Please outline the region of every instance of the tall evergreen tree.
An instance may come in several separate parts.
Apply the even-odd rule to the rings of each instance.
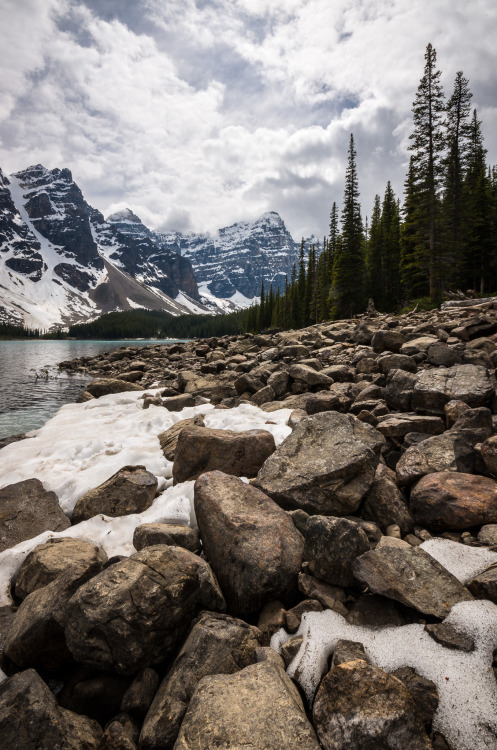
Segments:
[[[371,217],[371,223],[367,234],[366,243],[367,289],[367,294],[375,300],[378,309],[383,309],[384,285],[384,262],[381,243],[381,209],[380,196],[376,195],[374,201],[373,209]]]
[[[399,208],[390,181],[388,181],[382,205],[380,228],[382,254],[383,280],[383,295],[382,304],[384,310],[394,310],[400,302],[400,221]]]
[[[493,213],[492,184],[487,173],[485,161],[486,150],[483,145],[483,138],[481,130],[481,122],[478,118],[475,109],[470,124],[470,143],[468,153],[468,167],[463,188],[464,194],[464,212],[465,234],[464,265],[466,285],[481,293],[488,291],[488,284],[491,268],[494,264],[495,236],[493,230]]]
[[[443,206],[443,244],[445,249],[447,270],[445,275],[448,279],[448,283],[458,285],[462,282],[463,250],[464,239],[462,229],[463,195],[463,183],[468,164],[468,153],[471,135],[470,114],[470,107],[472,95],[469,89],[468,81],[460,70],[456,75],[453,92],[447,104],[446,133],[448,151],[446,161]]]
[[[334,258],[332,288],[333,286],[333,317],[351,317],[362,309],[364,304],[364,286],[365,266],[363,230],[359,200],[359,195],[355,148],[353,135],[351,133],[345,181],[344,200],[341,219],[342,230],[340,247],[337,247]]]
[[[428,259],[425,245],[420,238],[420,226],[422,226],[419,216],[421,202],[418,197],[418,186],[416,182],[413,156],[411,156],[405,184],[404,194],[403,221],[400,233],[400,271],[402,290],[407,300],[427,296],[429,292],[428,267]]]
[[[418,195],[419,207],[417,212],[418,234],[420,244],[418,256],[420,265],[428,260],[429,293],[431,298],[436,300],[441,290],[442,257],[438,233],[440,188],[443,169],[445,140],[443,130],[443,119],[445,111],[444,96],[440,81],[441,72],[436,69],[436,52],[430,43],[426,49],[424,74],[420,81],[413,107],[414,133],[410,136],[412,143],[410,149],[413,153],[413,170]]]

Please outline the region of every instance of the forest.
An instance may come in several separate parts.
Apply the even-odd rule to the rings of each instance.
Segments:
[[[410,137],[410,157],[402,205],[388,181],[382,197],[376,194],[369,222],[362,219],[357,171],[357,157],[353,134],[350,139],[341,216],[335,201],[331,208],[329,233],[320,246],[311,246],[306,263],[303,241],[299,260],[283,293],[262,288],[260,304],[250,309],[247,323],[248,331],[270,327],[293,328],[331,319],[346,318],[365,311],[371,297],[378,312],[399,312],[409,307],[435,307],[453,290],[460,289],[475,296],[487,295],[497,288],[497,169],[487,165],[481,125],[476,109],[472,109],[469,83],[460,70],[456,75],[452,94],[446,99],[440,82],[441,72],[436,65],[436,50],[428,43],[425,55],[425,66],[413,106],[413,128]]]

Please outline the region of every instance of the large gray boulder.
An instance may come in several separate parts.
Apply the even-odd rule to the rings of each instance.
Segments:
[[[4,654],[20,669],[31,667],[41,670],[53,671],[64,667],[72,663],[72,657],[66,646],[64,631],[67,618],[69,601],[79,587],[100,571],[101,561],[80,568],[69,569],[45,586],[34,591],[26,597],[18,609],[7,636],[4,647]]]
[[[41,482],[37,479],[31,479],[8,485],[0,489],[0,552],[10,548],[27,539],[34,538],[44,531],[63,531],[71,525],[69,520],[60,507],[56,493],[45,490]]]
[[[388,526],[394,524],[398,525],[403,536],[413,529],[413,521],[406,501],[391,475],[393,473],[384,465],[379,463],[373,483],[364,500],[361,510],[361,515],[363,519],[376,523],[385,534]]]
[[[445,433],[424,440],[408,448],[401,457],[396,466],[396,475],[399,486],[408,486],[426,475],[434,472],[449,471],[471,473],[474,467],[474,451],[471,445],[457,432],[446,431]]]
[[[262,634],[254,627],[240,620],[226,615],[203,612],[197,619],[188,637],[157,692],[148,712],[140,736],[140,750],[169,750],[174,746],[183,718],[200,679],[208,675],[225,674],[232,674],[257,661],[256,651],[260,644]]]
[[[182,430],[178,438],[173,468],[173,477],[175,483],[196,479],[203,472],[218,470],[237,476],[254,477],[264,462],[276,448],[273,435],[265,430],[251,430],[240,432],[202,427],[193,425]]]
[[[79,498],[74,508],[72,518],[74,524],[91,518],[101,513],[111,517],[116,517],[136,513],[140,513],[150,507],[155,497],[158,485],[157,478],[142,465],[124,466],[101,485],[89,491]]]
[[[11,677],[0,684],[0,735],[3,748],[14,750],[99,750],[102,734],[102,730],[98,723],[86,717],[59,707],[51,691],[35,670],[29,669]]]
[[[371,426],[360,421],[356,417],[335,412],[323,412],[302,420],[271,456],[266,461],[257,476],[256,485],[284,508],[302,508],[311,513],[325,515],[347,515],[357,510],[362,499],[371,486],[385,439]]]
[[[333,585],[345,587],[357,585],[357,581],[352,571],[352,564],[355,558],[369,550],[370,544],[366,534],[359,524],[344,518],[317,516],[311,516],[307,522],[305,530],[305,542],[303,558],[308,564],[309,572],[317,578]]]
[[[110,669],[122,674],[134,674],[140,669],[164,661],[173,651],[188,628],[200,590],[197,566],[176,554],[174,547],[160,545],[149,547],[110,567],[82,586],[71,599],[67,611],[65,633],[68,647],[76,660],[102,670]],[[180,552],[190,554],[186,549]]]
[[[357,579],[367,584],[371,591],[411,607],[424,614],[443,619],[447,616],[455,604],[473,599],[469,591],[437,561],[423,550],[412,547],[393,547],[385,546],[368,552],[357,558],[353,564],[353,572]]]
[[[107,560],[107,554],[98,546],[80,539],[75,539],[68,537],[49,539],[45,544],[39,545],[27,555],[23,562],[15,580],[15,594],[17,598],[24,599],[27,595],[40,588],[44,587],[59,576],[73,570],[75,577],[92,566],[95,575],[99,570],[99,563],[101,567]]]
[[[296,528],[290,516],[261,491],[237,478],[217,471],[201,475],[196,482],[194,494],[195,512],[205,553],[218,579],[230,612],[237,614],[244,614],[259,611],[271,599],[286,599],[297,587],[297,578],[301,565],[304,540]]]
[[[400,680],[362,659],[357,659],[334,666],[321,682],[313,707],[313,722],[323,750],[383,749],[398,750],[431,750],[432,746],[409,691]]]
[[[275,750],[319,750],[319,744],[312,726],[306,716],[298,691],[283,669],[266,660],[248,667],[232,675],[216,675],[205,677],[201,680],[194,694],[183,722],[174,750],[211,750],[215,748]]]
[[[465,402],[471,407],[487,406],[493,396],[494,390],[486,369],[479,365],[465,364],[444,368],[436,368],[425,370],[417,374],[412,396],[412,408],[417,411],[435,415],[443,415],[445,404],[452,400],[457,400]]]

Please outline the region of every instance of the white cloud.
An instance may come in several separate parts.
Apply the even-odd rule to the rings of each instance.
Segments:
[[[331,201],[341,202],[349,132],[355,132],[364,215],[370,213],[374,193],[383,191],[388,178],[401,193],[411,124],[410,109],[424,64],[423,54],[428,40],[435,45],[448,94],[457,70],[462,69],[468,78],[483,121],[490,162],[497,159],[495,88],[497,50],[489,31],[497,20],[497,8],[492,0],[476,0],[471,4],[456,0],[356,0],[167,0],[121,0],[117,16],[110,14],[105,0],[43,0],[2,0],[0,24],[0,165],[9,172],[39,161],[49,167],[68,166],[90,202],[105,213],[129,205],[148,225],[205,231],[271,210],[279,210],[294,235],[326,232]]]

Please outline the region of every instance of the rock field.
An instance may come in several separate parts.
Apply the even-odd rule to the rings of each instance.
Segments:
[[[319,324],[300,330],[118,349],[107,355],[61,363],[61,368],[94,377],[78,400],[83,403],[124,391],[141,391],[142,408],[174,411],[209,403],[226,410],[248,402],[271,414],[289,408],[291,433],[278,446],[268,430],[209,429],[200,415],[179,421],[157,437],[176,484],[194,480],[195,527],[161,523],[142,524],[134,530],[134,554],[112,557],[88,541],[63,536],[64,530],[100,514],[115,518],[145,511],[158,493],[157,478],[142,465],[126,466],[78,499],[70,519],[60,508],[58,498],[35,477],[0,488],[0,554],[48,530],[61,533],[32,549],[11,579],[12,605],[0,607],[0,655],[4,678],[0,685],[0,745],[15,750],[211,750],[315,750],[465,750],[497,746],[497,301],[398,316],[382,315]],[[455,669],[439,681],[430,670],[429,660]],[[385,659],[375,652],[374,637],[387,643]],[[405,656],[400,633],[413,640]],[[333,628],[356,637],[332,637]]]

